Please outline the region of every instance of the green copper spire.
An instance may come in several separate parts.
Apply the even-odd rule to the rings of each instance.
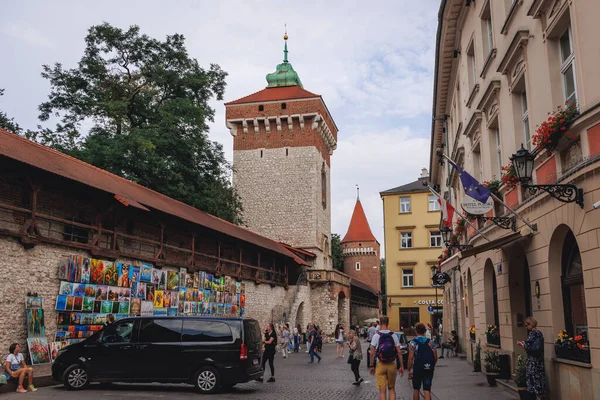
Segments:
[[[284,36],[284,58],[283,63],[277,65],[275,73],[269,73],[266,77],[268,84],[267,88],[277,87],[294,86],[299,86],[303,89],[303,86],[299,77],[288,60],[288,54],[287,41],[288,37],[286,28],[286,32]]]

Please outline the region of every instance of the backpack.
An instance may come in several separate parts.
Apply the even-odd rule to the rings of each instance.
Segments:
[[[397,352],[395,343],[393,339],[393,333],[389,332],[390,333],[381,333],[379,338],[378,347],[377,345],[376,355],[379,361],[384,362],[392,362],[396,361],[397,357]]]
[[[322,346],[322,336],[317,332],[315,336],[315,338],[317,346],[318,347]]]
[[[433,350],[430,345],[430,339],[426,339],[424,343],[413,339],[413,345],[415,346],[414,357],[414,370],[427,371],[433,371],[435,366],[435,362],[434,357]]]

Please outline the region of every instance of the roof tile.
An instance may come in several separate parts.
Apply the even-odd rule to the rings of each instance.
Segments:
[[[232,105],[250,103],[272,101],[297,99],[308,98],[318,98],[321,96],[310,92],[298,86],[288,86],[286,87],[280,87],[266,88],[237,100],[226,103],[224,105]]]

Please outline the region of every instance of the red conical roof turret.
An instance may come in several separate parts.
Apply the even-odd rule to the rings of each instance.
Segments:
[[[357,200],[350,223],[348,230],[345,236],[342,241],[342,243],[348,242],[369,241],[377,241],[371,230],[368,222],[363,208],[361,204],[360,199],[357,198]]]

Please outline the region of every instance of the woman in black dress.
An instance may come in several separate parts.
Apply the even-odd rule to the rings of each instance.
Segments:
[[[532,317],[528,317],[524,322],[528,330],[528,339],[525,341],[516,342],[525,349],[527,354],[526,365],[526,377],[527,391],[536,395],[537,400],[545,399],[546,393],[546,380],[544,362],[544,339],[543,335],[537,328],[537,320]]]
[[[271,377],[269,378],[267,382],[275,382],[274,371],[274,357],[276,353],[277,337],[274,331],[274,327],[272,323],[268,323],[265,329],[263,341],[264,345],[264,349],[262,361],[262,367],[264,371],[267,360],[269,361],[269,365],[271,373]]]

